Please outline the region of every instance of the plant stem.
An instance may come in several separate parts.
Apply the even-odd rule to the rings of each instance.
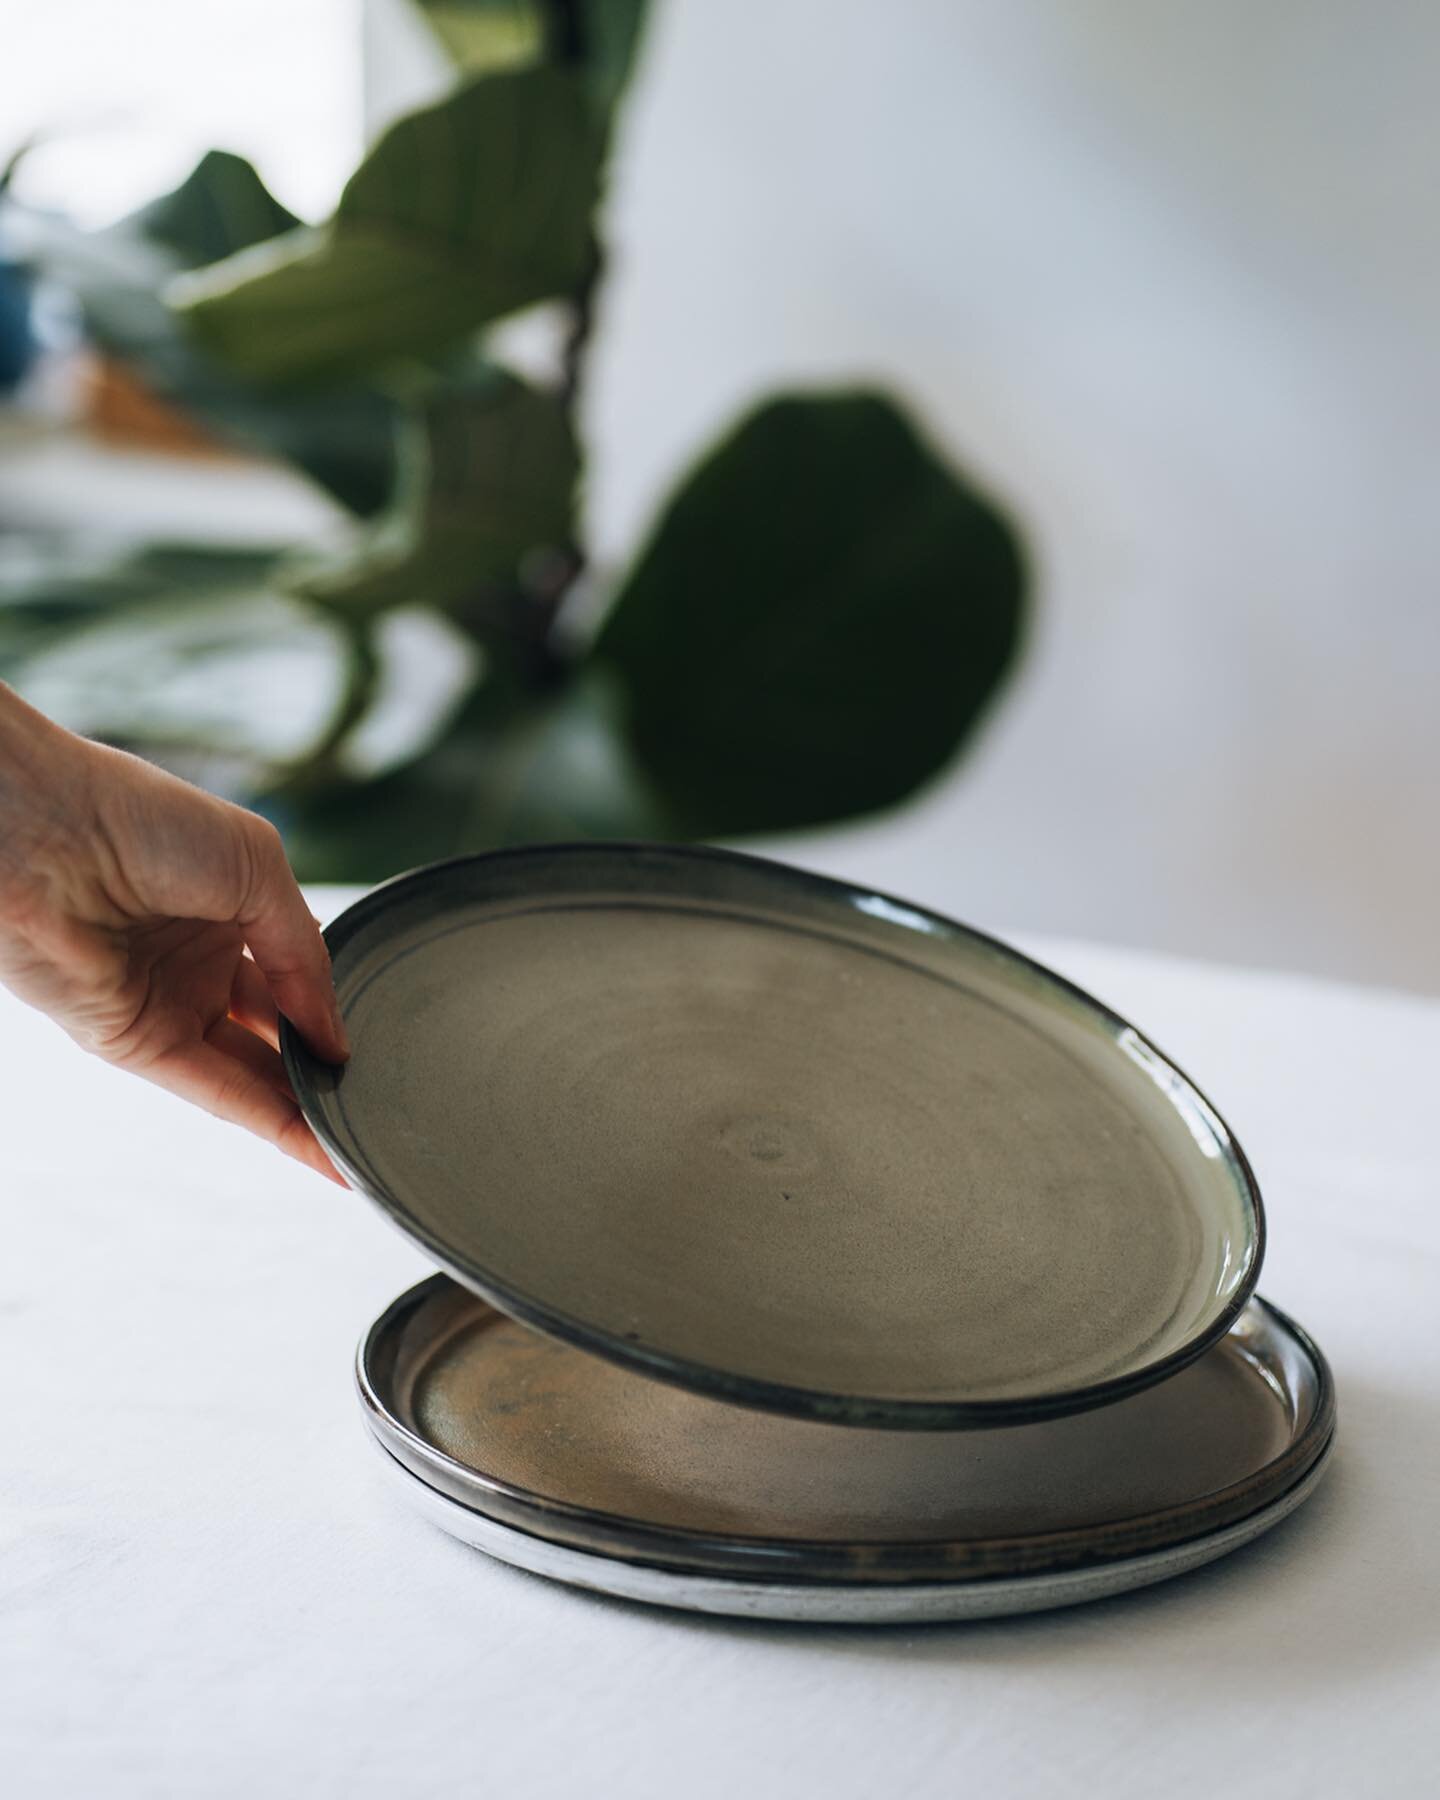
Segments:
[[[578,401],[584,357],[594,324],[594,302],[603,266],[603,257],[597,234],[592,229],[590,251],[577,284],[569,297],[571,320],[562,351],[561,396],[573,429]],[[559,67],[582,69],[587,51],[582,0],[543,0],[544,32],[547,59]]]
[[[587,49],[582,12],[582,0],[543,0],[543,26],[546,59],[560,66],[578,66],[583,63]]]
[[[340,624],[346,633],[347,659],[346,688],[339,707],[321,739],[300,768],[289,771],[273,785],[272,793],[290,795],[319,791],[343,781],[338,755],[351,731],[368,712],[379,683],[380,663],[373,636],[373,619],[338,606],[323,606]]]
[[[583,364],[595,324],[595,301],[604,267],[604,257],[598,238],[593,237],[584,273],[570,297],[571,319],[562,352],[561,396],[573,429],[580,392]]]
[[[578,415],[584,365],[595,323],[595,303],[604,268],[604,255],[597,231],[591,229],[589,254],[576,285],[568,297],[570,318],[561,353],[560,398],[571,430],[579,441]],[[544,33],[547,58],[559,67],[582,68],[587,51],[583,0],[543,0]],[[587,558],[583,546],[576,540],[567,546],[570,566],[552,594],[541,600],[547,611],[545,633],[548,644],[550,628],[566,593],[586,568]]]

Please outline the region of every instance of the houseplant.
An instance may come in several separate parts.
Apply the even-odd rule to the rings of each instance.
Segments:
[[[143,752],[221,780],[277,819],[304,876],[368,880],[441,855],[529,838],[607,835],[709,838],[816,826],[898,802],[950,762],[1005,676],[1020,643],[1025,582],[1017,535],[999,510],[952,469],[893,399],[872,390],[784,393],[760,401],[680,478],[627,567],[590,567],[579,502],[585,460],[578,408],[604,264],[602,204],[607,156],[643,27],[641,0],[445,0],[426,9],[458,63],[453,91],[385,131],[347,184],[332,219],[315,228],[292,219],[239,157],[212,153],[182,187],[102,234],[85,236],[54,222],[39,257],[79,295],[91,337],[159,394],[220,434],[289,458],[351,509],[352,540],[327,556],[143,553],[118,569],[43,570],[10,594],[0,625],[0,669],[42,695],[60,656],[104,685],[99,729]],[[335,662],[334,701],[304,744],[267,745],[232,703],[218,730],[193,679],[190,712],[158,709],[147,685],[164,658],[222,676],[260,633],[328,646]],[[389,761],[355,754],[383,699],[396,618],[435,622],[464,657],[464,679]],[[562,345],[551,381],[526,379],[494,354],[487,328],[535,304],[559,311]]]

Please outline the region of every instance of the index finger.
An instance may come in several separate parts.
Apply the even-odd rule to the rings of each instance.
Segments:
[[[236,1025],[217,1042],[202,1040],[180,1047],[141,1070],[144,1077],[232,1124],[240,1125],[343,1188],[348,1185],[329,1160],[293,1098],[283,1088],[283,1073],[278,1056],[257,1038],[251,1038],[251,1046],[240,1047],[237,1040],[250,1035]],[[273,1060],[273,1068],[262,1065],[262,1056]]]
[[[318,924],[309,911],[286,858],[278,832],[266,822],[257,820],[253,876],[248,902],[236,920],[281,1012],[294,1024],[313,1053],[331,1063],[346,1061],[351,1051],[334,987],[330,959]]]

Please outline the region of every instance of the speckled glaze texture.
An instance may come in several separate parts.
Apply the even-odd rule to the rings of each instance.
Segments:
[[[441,1275],[405,1294],[374,1326],[359,1355],[358,1382],[370,1430],[410,1483],[506,1530],[597,1561],[731,1580],[875,1586],[1041,1580],[1112,1564],[1144,1564],[1149,1580],[1193,1564],[1197,1545],[1246,1541],[1246,1522],[1277,1519],[1322,1462],[1334,1433],[1334,1397],[1325,1361],[1303,1332],[1276,1310],[1254,1300],[1223,1342],[1170,1380],[1100,1410],[988,1432],[907,1433],[787,1419],[661,1384],[528,1330]],[[469,1539],[506,1557],[506,1538],[472,1532]]]
[[[498,853],[423,870],[370,894],[327,931],[355,1056],[341,1073],[316,1065],[287,1031],[284,1049],[305,1112],[339,1165],[451,1274],[523,1321],[662,1379],[786,1413],[863,1425],[951,1428],[1048,1416],[1108,1401],[1177,1370],[1225,1333],[1254,1287],[1264,1246],[1260,1197],[1242,1153],[1212,1107],[1150,1043],[1096,1001],[997,942],[895,900],[727,852],[588,844]]]

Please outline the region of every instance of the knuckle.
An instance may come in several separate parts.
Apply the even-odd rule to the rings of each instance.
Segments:
[[[254,852],[263,864],[274,864],[277,860],[284,861],[283,842],[279,831],[273,823],[257,814],[250,813],[246,815],[249,836]]]

